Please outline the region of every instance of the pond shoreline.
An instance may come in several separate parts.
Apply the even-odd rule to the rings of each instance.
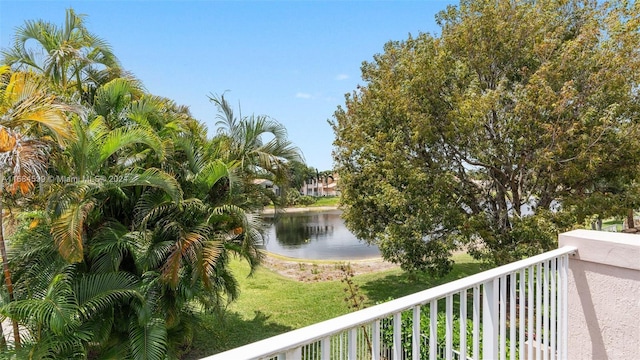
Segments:
[[[347,229],[341,216],[341,210],[336,206],[317,206],[312,207],[278,208],[275,213],[270,208],[268,214],[262,215],[268,226],[265,229],[265,240],[262,248],[279,256],[285,257],[284,261],[290,260],[312,262],[326,260],[342,263],[349,261],[374,259],[380,257],[379,249],[374,245],[370,245],[356,238],[354,234]]]
[[[319,206],[315,207],[293,207],[281,208],[277,209],[278,213],[300,213],[307,212],[324,211],[339,210],[339,206]],[[268,215],[269,214],[273,214],[277,211],[273,208],[265,208],[259,213]]]
[[[302,282],[311,282],[334,281],[343,279],[345,274],[341,267],[343,265],[349,265],[354,275],[358,275],[400,268],[399,265],[388,262],[380,257],[364,259],[350,260],[314,260],[289,258],[276,254],[276,255],[266,252],[261,265],[266,268],[281,275],[294,280]]]

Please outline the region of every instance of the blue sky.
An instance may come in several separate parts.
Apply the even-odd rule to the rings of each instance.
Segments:
[[[193,115],[207,125],[210,134],[215,132],[215,108],[206,97],[212,93],[225,95],[237,108],[240,103],[243,115],[255,114],[268,115],[286,126],[290,139],[301,149],[308,165],[327,171],[333,166],[331,154],[334,135],[328,123],[337,107],[344,104],[344,95],[363,83],[360,77],[360,67],[363,61],[371,61],[376,53],[382,53],[385,42],[406,39],[410,33],[427,32],[438,35],[439,29],[435,22],[435,13],[446,8],[449,1],[156,1],[14,1],[0,0],[0,47],[5,48],[11,45],[15,28],[29,19],[41,19],[63,25],[65,8],[73,7],[77,13],[87,14],[88,29],[108,41],[124,67],[141,80],[149,92],[170,98],[189,107]]]

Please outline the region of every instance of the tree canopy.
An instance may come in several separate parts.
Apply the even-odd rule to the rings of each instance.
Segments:
[[[428,270],[442,274],[450,268],[449,254],[464,245],[477,257],[496,263],[503,263],[552,248],[556,243],[557,233],[583,221],[588,216],[625,215],[622,209],[640,206],[638,191],[640,148],[640,4],[631,2],[600,3],[593,1],[484,1],[466,0],[437,14],[441,36],[425,34],[385,44],[384,51],[362,66],[363,85],[347,96],[345,108],[338,107],[332,125],[336,136],[334,156],[341,179],[343,212],[348,227],[360,238],[379,245],[384,257],[410,270]]]
[[[263,255],[259,248],[263,225],[256,211],[261,207],[265,190],[251,180],[265,176],[277,183],[286,183],[291,161],[302,159],[299,150],[288,140],[283,125],[265,116],[235,117],[223,97],[212,105],[222,121],[217,135],[209,139],[205,126],[191,116],[187,108],[145,91],[141,83],[123,70],[106,42],[87,31],[82,16],[69,9],[63,27],[41,21],[28,21],[17,30],[14,47],[4,52],[0,70],[0,174],[12,181],[0,182],[0,247],[5,285],[0,292],[0,319],[10,319],[14,326],[12,342],[0,335],[0,352],[18,358],[97,358],[152,359],[179,358],[189,347],[197,321],[196,311],[223,312],[227,304],[238,296],[238,282],[228,265],[232,255],[246,260],[254,270]],[[18,231],[2,232],[10,219]]]

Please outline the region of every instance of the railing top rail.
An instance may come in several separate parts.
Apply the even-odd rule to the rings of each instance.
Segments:
[[[491,281],[498,278],[564,255],[574,253],[577,248],[573,246],[567,246],[492,269],[438,286],[351,313],[308,326],[208,357],[201,360],[244,359],[256,359],[273,356],[286,350],[314,342],[337,333],[390,316],[394,314],[411,308],[417,305],[422,305],[430,302]]]

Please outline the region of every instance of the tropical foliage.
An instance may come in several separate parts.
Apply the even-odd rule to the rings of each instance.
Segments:
[[[76,14],[72,8],[66,12],[65,22],[62,27],[42,20],[26,21],[24,25],[16,30],[14,45],[9,49],[1,52],[4,56],[4,63],[11,65],[20,70],[31,70],[38,71],[50,80],[49,85],[67,95],[73,94],[85,101],[91,101],[93,94],[101,84],[122,74],[119,63],[106,42],[88,31],[85,26],[84,15]]]
[[[270,179],[283,186],[281,194],[284,195],[291,181],[291,165],[302,161],[299,149],[286,139],[286,129],[276,121],[266,116],[253,114],[249,116],[235,115],[233,109],[223,95],[219,96],[210,96],[210,100],[218,109],[217,123],[218,133],[216,143],[221,152],[220,156],[228,162],[236,163],[240,181],[236,184],[243,189],[239,193],[246,195],[242,198],[236,198],[236,202],[247,203],[257,207],[268,203],[281,204],[285,200],[276,197],[272,191],[264,189],[256,184],[256,180],[263,179]]]
[[[347,225],[361,238],[378,243],[384,256],[410,270],[430,270],[438,274],[450,270],[450,253],[463,244],[476,256],[500,264],[555,247],[556,234],[594,214],[624,216],[627,208],[640,207],[639,178],[640,88],[640,7],[639,2],[462,0],[459,6],[450,6],[436,17],[443,30],[438,38],[425,33],[404,41],[387,43],[382,54],[362,66],[363,86],[346,98],[346,108],[335,111],[335,158],[341,178],[342,199]]]
[[[87,31],[82,16],[68,9],[64,26],[30,20],[17,30],[15,46],[5,51],[0,74],[0,174],[12,182],[2,184],[0,202],[0,240],[5,282],[0,309],[0,320],[10,319],[14,325],[13,339],[2,339],[3,353],[23,358],[111,358],[154,359],[177,358],[190,344],[200,311],[219,313],[238,295],[237,281],[227,265],[232,256],[240,256],[254,268],[260,261],[261,220],[254,213],[266,194],[252,181],[265,177],[286,186],[289,162],[301,159],[298,149],[286,139],[286,130],[276,121],[263,116],[235,117],[224,97],[213,99],[222,123],[214,138],[208,138],[205,127],[171,100],[148,94],[137,80],[125,74],[106,42]],[[11,223],[12,233],[8,247],[2,232]]]

